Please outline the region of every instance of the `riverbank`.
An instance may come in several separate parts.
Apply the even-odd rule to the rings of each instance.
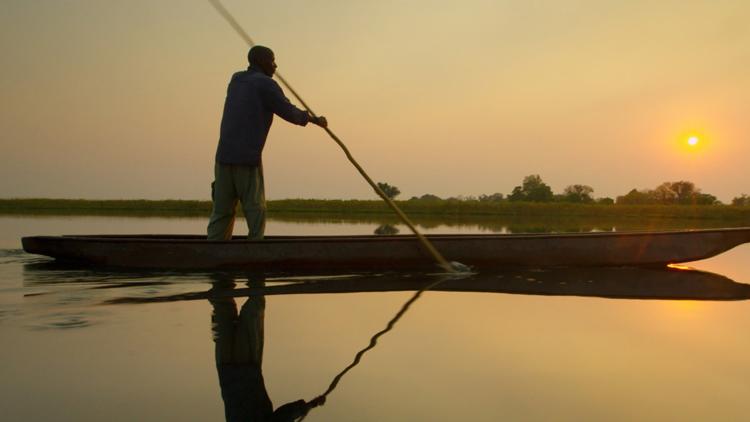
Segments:
[[[714,205],[688,206],[684,205],[612,205],[563,203],[493,202],[470,200],[459,201],[455,200],[396,201],[405,213],[416,218],[437,217],[444,218],[467,217],[527,217],[621,219],[674,219],[717,220],[730,222],[734,225],[750,225],[750,206]],[[0,199],[0,214],[13,215],[103,215],[126,216],[209,216],[211,209],[211,201],[183,200],[95,200],[73,199]],[[339,217],[389,217],[394,214],[381,200],[342,200],[286,199],[268,201],[268,211],[270,216],[316,216],[323,215]]]

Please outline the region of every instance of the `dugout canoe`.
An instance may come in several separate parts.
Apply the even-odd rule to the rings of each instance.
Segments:
[[[279,271],[361,269],[410,269],[435,267],[433,260],[412,235],[382,236],[269,236],[261,241],[252,241],[237,237],[230,241],[209,241],[198,235],[69,235],[23,237],[22,242],[25,251],[62,260],[101,266],[148,269],[185,270],[236,270]],[[432,235],[427,237],[447,259],[478,268],[502,267],[617,266],[660,266],[709,258],[744,243],[750,242],[750,228],[647,232],[603,232],[544,234]]]

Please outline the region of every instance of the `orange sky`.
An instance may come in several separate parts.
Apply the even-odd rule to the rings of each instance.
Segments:
[[[750,96],[750,3],[744,1],[531,2],[527,1],[273,1],[224,0],[226,5],[257,42],[275,49],[280,70],[317,112],[327,116],[331,125],[374,179],[399,186],[403,197],[431,193],[443,196],[507,193],[528,174],[537,173],[558,192],[569,184],[591,184],[597,196],[616,196],[634,188],[652,188],[662,182],[687,179],[724,201],[750,190],[747,172]],[[0,197],[137,198],[208,199],[223,98],[230,73],[245,67],[246,46],[205,1],[9,1],[0,17],[0,41],[4,54],[2,71]],[[293,127],[278,119],[272,130],[264,157],[268,198],[375,198],[370,189],[321,129]],[[701,137],[701,147],[690,151],[682,145],[691,134]]]

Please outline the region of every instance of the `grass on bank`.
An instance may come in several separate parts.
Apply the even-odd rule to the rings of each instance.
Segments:
[[[74,199],[52,199],[36,198],[34,199],[0,199],[0,214],[29,215],[81,215],[144,216],[201,216],[209,214],[211,210],[211,201],[183,200],[96,200]]]
[[[539,217],[573,217],[627,219],[643,219],[664,218],[722,220],[729,221],[736,225],[750,225],[750,206],[716,205],[614,205],[566,203],[494,202],[467,200],[417,200],[413,201],[396,201],[405,213],[416,218],[423,217],[436,217],[447,218],[476,216]],[[124,216],[209,216],[211,209],[211,201],[183,200],[95,200],[73,199],[0,199],[0,214],[13,215],[101,215]],[[292,215],[326,215],[344,217],[390,216],[394,213],[381,200],[341,200],[288,199],[267,201],[268,211],[271,216]]]

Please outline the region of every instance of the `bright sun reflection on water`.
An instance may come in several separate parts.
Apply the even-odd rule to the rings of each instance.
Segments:
[[[705,304],[699,301],[691,300],[675,300],[673,301],[665,301],[664,303],[667,308],[673,311],[671,316],[678,317],[683,317],[687,314],[693,314],[697,311],[705,309]]]

